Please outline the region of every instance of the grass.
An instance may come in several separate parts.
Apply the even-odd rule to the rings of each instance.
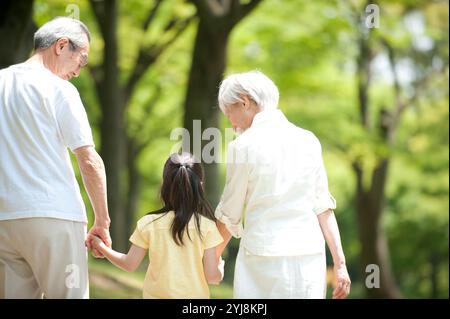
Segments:
[[[147,263],[143,262],[140,268],[134,272],[130,273],[124,271],[114,266],[106,260],[96,259],[91,256],[89,258],[90,288],[90,297],[93,299],[142,299],[142,287],[144,280]],[[223,281],[220,285],[210,285],[211,299],[232,299],[232,286]],[[364,287],[360,283],[352,283],[352,291],[348,298],[353,299],[353,298],[360,299],[363,295]],[[327,293],[327,299],[330,299],[332,294],[332,288],[328,286]]]

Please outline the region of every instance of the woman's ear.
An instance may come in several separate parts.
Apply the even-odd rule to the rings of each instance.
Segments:
[[[242,95],[241,97],[243,101],[243,107],[246,111],[250,106],[250,100],[248,96],[246,95]]]

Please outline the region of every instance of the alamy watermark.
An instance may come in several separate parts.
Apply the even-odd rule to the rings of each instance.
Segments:
[[[80,288],[80,270],[78,265],[74,264],[68,264],[65,269],[65,273],[69,273],[66,277],[65,284],[67,288],[72,289],[76,288]]]
[[[67,5],[65,11],[68,15],[68,17],[76,20],[80,20],[80,9],[78,5],[73,3]]]
[[[221,130],[215,127],[208,127],[202,130],[201,124],[201,120],[193,120],[193,124],[191,132],[185,128],[180,127],[172,129],[170,136],[170,140],[175,142],[171,148],[169,155],[171,154],[184,152],[193,154],[197,162],[201,162],[205,164],[219,163],[236,164],[254,164],[258,166],[258,172],[261,174],[270,174],[273,170],[273,165],[282,162],[289,167],[294,167],[301,166],[305,168],[313,168],[317,167],[318,159],[313,152],[309,153],[307,152],[300,158],[297,156],[291,156],[280,158],[285,155],[279,152],[269,152],[269,148],[266,144],[275,144],[280,142],[275,137],[268,133],[265,146],[257,143],[242,148],[232,147],[227,147],[227,152],[223,152],[223,148],[231,143],[236,136],[236,132],[230,128],[226,128],[223,135]]]
[[[370,29],[373,28],[379,28],[380,26],[380,10],[378,5],[374,4],[370,4],[366,6],[365,11],[366,14],[365,19],[365,26]]]
[[[378,265],[374,264],[370,264],[366,266],[365,273],[369,273],[366,278],[365,281],[365,285],[368,289],[379,288],[380,288],[380,269]]]
[[[192,139],[190,132],[185,128],[180,127],[172,129],[170,136],[170,141],[179,141],[173,145],[170,151],[170,154],[177,153],[181,151],[191,153],[193,154],[198,162],[202,162],[207,164],[216,163],[221,163],[225,162],[222,151],[223,145],[222,140],[227,145],[234,139],[235,133],[233,129],[229,128],[225,128],[225,136],[224,140],[221,130],[215,127],[209,127],[202,131],[201,120],[193,120]],[[203,142],[208,141],[207,144]]]

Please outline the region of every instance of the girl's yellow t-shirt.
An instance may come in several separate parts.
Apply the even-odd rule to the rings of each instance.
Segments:
[[[201,239],[195,225],[195,220],[193,216],[188,225],[190,240],[185,230],[183,240],[184,246],[178,246],[173,239],[170,228],[174,217],[174,212],[170,212],[165,215],[161,214],[153,214],[144,216],[137,222],[137,226],[130,239],[131,243],[144,249],[148,249],[150,261],[145,278],[143,288],[143,297],[148,298],[181,299],[210,298],[209,288],[204,274],[202,261],[205,249],[211,248],[219,245],[223,240],[214,222],[200,215],[200,229],[202,233]]]

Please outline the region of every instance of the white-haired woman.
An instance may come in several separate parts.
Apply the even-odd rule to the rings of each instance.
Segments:
[[[333,292],[333,298],[346,298],[350,290],[350,279],[347,271],[337,223],[333,211],[336,207],[335,200],[329,192],[326,172],[322,157],[321,144],[314,134],[291,124],[278,108],[279,93],[275,84],[261,72],[253,71],[245,73],[230,75],[221,83],[218,99],[220,108],[230,121],[234,129],[243,133],[228,145],[228,153],[226,183],[222,197],[215,214],[219,221],[219,229],[225,240],[216,253],[220,255],[233,235],[241,240],[235,268],[234,287],[234,298],[326,298],[326,278],[325,239],[332,254],[337,285]],[[241,225],[245,211],[245,228]]]

